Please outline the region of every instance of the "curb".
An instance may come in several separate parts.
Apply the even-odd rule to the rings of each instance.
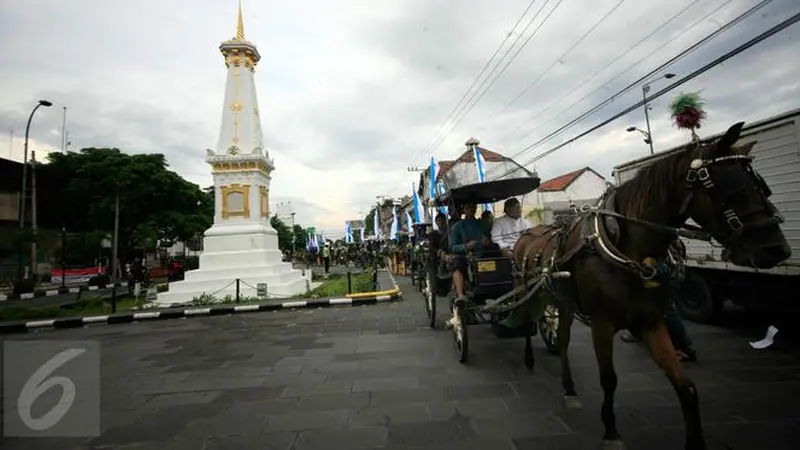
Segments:
[[[58,295],[75,294],[84,291],[94,291],[102,289],[109,289],[113,287],[112,285],[106,285],[104,286],[81,286],[68,288],[68,291],[64,293],[60,292],[60,289],[40,290],[29,293],[17,294],[19,295],[11,294],[0,294],[0,302],[5,301],[19,300],[53,296]],[[124,286],[121,284],[117,284],[118,288]]]
[[[354,298],[340,298],[291,301],[278,304],[223,305],[199,308],[195,307],[154,311],[145,311],[131,312],[112,315],[64,318],[19,322],[0,323],[0,335],[27,332],[39,329],[54,329],[77,328],[93,324],[112,324],[206,316],[226,315],[264,311],[274,311],[286,309],[313,308],[320,308],[346,305],[353,306],[369,305],[386,302],[402,300],[402,293],[396,288],[396,292],[390,295],[373,295],[368,297]]]
[[[390,270],[379,270],[381,271],[385,271],[389,276],[391,280],[393,289],[372,292],[368,292],[352,294],[348,294],[344,297],[355,300],[376,297],[380,297],[398,295],[402,296],[402,293],[395,279]]]

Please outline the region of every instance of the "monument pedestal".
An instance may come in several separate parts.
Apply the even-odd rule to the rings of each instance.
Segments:
[[[221,226],[214,225],[204,233],[204,250],[199,259],[199,269],[186,272],[184,280],[171,283],[169,292],[159,293],[155,306],[164,307],[190,304],[194,299],[206,293],[220,300],[229,295],[235,298],[236,292],[236,279],[240,279],[239,290],[241,297],[257,297],[257,285],[264,282],[267,286],[267,297],[276,298],[288,298],[307,291],[311,283],[311,272],[293,269],[291,263],[282,261],[282,254],[278,248],[277,233],[269,225],[254,223],[243,223]]]

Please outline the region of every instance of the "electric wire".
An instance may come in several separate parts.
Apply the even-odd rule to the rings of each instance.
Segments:
[[[531,1],[523,12],[519,17],[509,33],[507,34],[505,38],[495,50],[489,59],[484,65],[480,72],[472,82],[464,94],[450,113],[449,113],[444,122],[439,128],[432,139],[412,161],[412,167],[417,162],[420,157],[424,155],[429,148],[431,144],[446,126],[449,121],[450,121],[474,87],[503,47],[510,38],[525,16],[535,3],[537,0],[531,0]],[[520,39],[517,36],[517,41]]]
[[[795,24],[800,20],[800,13],[797,13],[741,45],[728,52],[666,87],[648,97],[648,101],[659,98],[667,93],[701,75],[711,69],[723,63],[729,59],[743,52]],[[576,141],[621,117],[643,106],[646,101],[640,100],[634,104],[609,118],[583,132],[556,146],[534,157],[523,165],[528,166],[543,158]]]
[[[483,98],[494,85],[529,42],[539,31],[561,4],[564,0],[559,0],[556,4],[545,17],[541,23],[537,27],[526,39],[516,52],[506,63],[494,79],[490,83],[463,113],[453,125],[451,130],[461,123],[461,122]],[[546,2],[539,11],[541,11],[547,4]],[[437,148],[441,141],[440,141],[433,149]]]
[[[772,1],[773,0],[764,0],[749,9],[711,33],[702,39],[636,80],[631,83],[607,99],[583,113],[534,143],[527,146],[520,151],[511,156],[512,160],[538,147],[557,136],[592,114],[618,98],[668,66],[681,59],[717,37],[721,34],[742,21]],[[568,109],[581,101],[578,101]]]
[[[545,76],[575,49],[621,6],[626,0],[619,0],[615,5],[593,24],[591,28],[578,39],[546,69],[536,78],[530,83],[516,96],[502,108],[498,115],[502,114],[504,112],[521,98]],[[700,0],[694,0],[692,4],[697,2]],[[485,127],[481,127],[480,131]]]
[[[602,68],[583,81],[566,94],[552,101],[534,115],[523,121],[514,130],[511,134],[518,132],[525,125],[534,121],[553,106],[585,86],[599,75],[607,70],[620,60],[629,54],[699,2],[701,0],[694,0],[628,49],[620,54]],[[734,0],[726,0],[725,2],[690,25],[684,28],[674,36],[622,71],[572,105],[567,110],[573,107],[620,77],[645,60],[653,56],[657,51],[671,43],[680,36],[694,28],[724,7],[731,3]],[[532,134],[532,130],[513,142],[509,147],[512,147]]]
[[[506,63],[499,72],[486,87],[477,98],[473,95],[472,99],[475,99],[469,106],[463,109],[459,117],[446,134],[442,135],[438,141],[430,150],[435,150],[450,133],[472,110],[498,80],[529,42],[534,37],[555,11],[561,4],[564,0],[559,0],[555,6],[531,34],[527,37],[523,43]],[[530,26],[538,15],[544,8],[548,4],[550,0],[546,0],[545,4],[539,9],[534,17],[528,24],[525,29]],[[492,75],[502,60],[500,60],[485,81]]]

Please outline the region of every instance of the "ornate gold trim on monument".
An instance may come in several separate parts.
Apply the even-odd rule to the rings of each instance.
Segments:
[[[244,162],[218,162],[212,164],[212,173],[235,172],[243,172],[258,171],[267,174],[270,172],[265,162],[261,161],[256,162],[252,161],[246,161]]]
[[[222,218],[226,220],[231,217],[237,217],[250,218],[250,205],[249,200],[250,184],[232,184],[230,185],[220,187],[222,202],[221,214]],[[242,207],[232,210],[229,207],[230,195],[241,195],[242,201]]]
[[[269,217],[269,189],[265,186],[259,186],[260,200],[260,211],[261,217]]]
[[[238,49],[226,49],[223,53],[225,57],[225,63],[227,68],[232,66],[237,67],[243,66],[252,71],[258,62],[257,56],[252,52],[245,49],[240,50]]]

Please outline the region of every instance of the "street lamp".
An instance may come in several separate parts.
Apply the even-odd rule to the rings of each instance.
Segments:
[[[650,150],[651,155],[654,154],[654,149],[651,130],[650,124],[648,107],[647,98],[647,94],[650,90],[650,81],[642,86],[643,102],[645,116],[646,120],[647,132],[647,138],[646,142],[649,144]],[[660,78],[666,79],[670,79],[676,76],[674,73],[667,73]]]
[[[18,204],[19,220],[19,224],[20,230],[23,230],[25,226],[25,218],[27,187],[27,166],[30,126],[35,113],[41,106],[48,107],[52,106],[52,102],[45,100],[39,100],[37,104],[31,112],[28,120],[26,126],[24,145],[22,183],[20,196]],[[23,273],[22,264],[22,252],[18,252],[18,266],[17,270],[18,278],[22,278]],[[35,265],[35,261],[31,261],[32,266]]]
[[[632,132],[637,131],[641,133],[644,137],[644,142],[648,144],[652,143],[650,136],[650,134],[646,131],[634,126],[631,126],[626,129],[627,132]]]

